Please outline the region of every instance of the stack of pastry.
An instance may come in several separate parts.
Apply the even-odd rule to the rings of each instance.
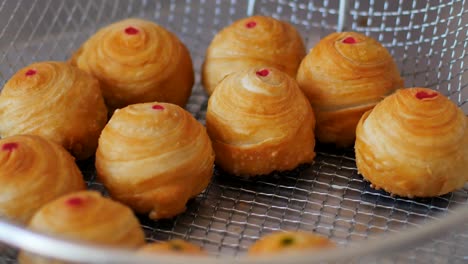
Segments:
[[[33,217],[27,226],[32,230],[46,234],[58,236],[62,238],[89,243],[96,245],[103,245],[112,246],[129,249],[136,249],[144,244],[144,234],[139,222],[130,209],[123,205],[106,198],[102,197],[99,193],[91,191],[83,191],[70,194],[59,198],[43,206]],[[19,256],[19,264],[28,264],[51,263],[51,260],[35,255],[23,251]]]
[[[315,121],[312,108],[294,80],[286,74],[272,67],[255,67],[234,73],[225,78],[218,86],[210,98],[208,104],[206,119],[207,129],[212,141],[216,156],[216,164],[233,175],[248,176],[267,174],[276,170],[280,171],[293,169],[300,164],[311,162],[315,156],[314,147],[315,143],[314,132]]]
[[[208,94],[212,94],[219,82],[229,74],[248,68],[266,65],[276,68],[284,72],[290,76],[295,77],[300,62],[305,55],[305,48],[301,37],[295,28],[286,22],[263,16],[254,16],[238,20],[219,32],[214,38],[207,49],[205,61],[203,65],[202,80],[204,87]]]
[[[188,49],[175,35],[155,23],[139,19],[128,19],[106,26],[91,37],[74,53],[69,62],[44,62],[31,64],[17,72],[5,85],[0,96],[0,135],[5,138],[0,141],[0,214],[40,232],[102,245],[139,248],[141,252],[175,252],[198,255],[206,254],[199,248],[181,240],[144,245],[144,235],[132,211],[149,214],[152,219],[171,218],[184,211],[187,201],[199,194],[207,187],[212,176],[214,163],[232,175],[251,176],[292,169],[300,164],[313,162],[316,135],[319,141],[345,147],[355,144],[357,168],[374,187],[405,197],[424,197],[441,195],[463,186],[468,179],[468,120],[459,108],[438,92],[423,88],[403,89],[403,81],[391,54],[375,39],[353,32],[333,33],[320,41],[305,58],[305,48],[299,33],[289,24],[269,17],[255,16],[237,21],[219,32],[208,47],[202,73],[202,83],[210,96],[206,118],[207,129],[182,107],[186,105],[194,80],[192,63]],[[249,255],[334,247],[328,239],[301,232],[285,232],[265,237],[250,248]],[[73,158],[86,159],[96,153],[97,174],[117,203],[94,192],[83,191],[85,184]],[[46,263],[50,261],[22,252],[19,263]],[[113,115],[106,126],[108,109]]]
[[[442,195],[463,187],[468,178],[468,120],[462,111],[450,100],[436,91],[423,88],[401,89],[385,99],[362,117],[357,128],[357,138],[355,147],[357,168],[362,175],[371,182],[373,187],[377,189],[381,188],[390,193],[406,197],[429,197]]]
[[[213,170],[214,155],[210,141],[204,127],[191,116],[187,111],[176,105],[165,103],[147,103],[131,105],[116,111],[111,119],[102,132],[96,156],[96,167],[99,178],[108,189],[112,197],[132,207],[138,213],[148,213],[151,219],[170,218],[184,211],[186,202],[204,190],[210,181]]]
[[[396,65],[390,54],[382,45],[372,38],[353,32],[332,33],[319,42],[302,61],[297,74],[297,81],[313,106],[317,121],[316,135],[318,140],[325,143],[331,143],[341,146],[350,146],[354,145],[356,125],[363,113],[372,108],[381,100],[399,88],[403,88],[403,83]]]
[[[28,135],[20,135],[6,138],[0,140],[0,215],[16,222],[25,224],[39,208],[48,202],[68,193],[85,189],[85,184],[82,178],[82,175],[73,158],[64,148],[53,142],[38,136]]]
[[[104,27],[86,41],[79,50],[75,52],[70,61],[74,65],[96,77],[100,82],[105,101],[111,111],[131,104],[156,101],[167,102],[185,106],[190,95],[194,80],[194,75],[191,57],[185,45],[172,33],[153,22],[139,19],[127,19]]]
[[[41,62],[32,64],[18,71],[3,87],[0,97],[0,137],[6,137],[21,134],[32,134],[42,136],[59,144],[68,150],[78,159],[86,159],[94,154],[97,146],[98,137],[107,120],[107,111],[101,93],[98,81],[88,74],[68,64],[61,62]]]

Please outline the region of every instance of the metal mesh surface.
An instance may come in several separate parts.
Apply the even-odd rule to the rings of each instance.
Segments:
[[[241,256],[251,244],[260,237],[274,230],[300,230],[313,231],[330,238],[342,247],[351,243],[413,229],[433,219],[443,218],[458,207],[468,205],[468,187],[440,197],[413,200],[391,196],[386,193],[373,190],[356,171],[353,149],[338,149],[328,146],[318,145],[315,163],[290,172],[276,173],[266,177],[251,179],[236,178],[216,169],[212,182],[203,194],[189,202],[186,212],[171,220],[152,221],[141,215],[140,219],[148,241],[183,238],[201,246],[211,254],[217,256]],[[120,0],[116,1],[70,0],[0,1],[0,22],[3,26],[0,32],[0,85],[4,84],[17,70],[32,62],[46,60],[65,60],[97,29],[114,21],[129,17],[139,17],[153,20],[177,34],[191,51],[196,73],[196,83],[187,108],[197,119],[204,123],[207,100],[200,83],[200,70],[206,48],[213,37],[220,29],[247,14],[249,2],[240,0],[223,1],[219,0],[175,1]],[[466,1],[391,1],[367,1],[353,0],[348,2],[344,15],[344,29],[362,32],[379,40],[394,56],[402,72],[407,86],[421,86],[441,90],[468,113],[468,58],[467,53],[468,9]],[[255,2],[253,13],[267,15],[291,22],[302,33],[308,48],[312,47],[319,39],[337,30],[340,13],[340,1],[310,1],[260,0]],[[437,252],[440,261],[464,262],[468,257],[468,226],[464,225],[460,231],[445,238],[428,239],[428,243],[389,258],[390,262],[433,260]],[[79,164],[91,189],[104,190],[101,184],[95,180],[94,160],[88,160]],[[1,263],[15,263],[14,249],[2,249]]]

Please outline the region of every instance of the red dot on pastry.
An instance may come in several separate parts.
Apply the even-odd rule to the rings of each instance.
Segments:
[[[258,24],[254,21],[250,21],[248,22],[244,25],[248,28],[253,28]]]
[[[154,105],[153,104],[152,109],[157,110],[164,110],[164,107],[160,105]]]
[[[425,91],[420,91],[418,92],[417,92],[415,96],[416,96],[416,98],[421,100],[424,99],[429,98],[433,98],[437,96],[439,94],[436,92],[432,92],[432,93]]]
[[[353,44],[357,43],[357,40],[355,38],[351,37],[346,37],[342,42],[346,44]]]
[[[2,150],[7,151],[11,151],[17,148],[18,148],[18,143],[14,142],[10,142],[12,143],[7,143],[2,145]]]
[[[270,71],[266,69],[262,69],[262,70],[256,72],[257,75],[263,77],[268,76],[269,72]]]
[[[71,206],[76,206],[80,205],[84,202],[82,198],[78,197],[73,197],[66,200],[66,203]]]
[[[139,33],[139,30],[131,26],[130,26],[126,28],[125,29],[125,33],[130,35],[134,35]]]
[[[30,70],[26,71],[25,75],[27,76],[31,76],[36,74],[37,72],[37,71],[33,69],[28,69]]]

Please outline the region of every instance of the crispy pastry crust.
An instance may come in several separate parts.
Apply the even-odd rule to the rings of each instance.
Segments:
[[[209,100],[206,118],[207,130],[212,140],[216,155],[216,163],[229,173],[241,176],[250,176],[267,174],[276,170],[280,171],[292,169],[303,163],[310,163],[315,156],[314,148],[315,144],[314,133],[315,119],[311,106],[293,79],[286,74],[276,69],[268,67],[257,67],[248,69],[229,75],[218,86]],[[268,71],[268,76],[263,76],[257,74],[263,70]]]
[[[335,247],[335,244],[327,238],[311,233],[300,231],[287,231],[285,232],[275,232],[265,236],[256,242],[249,248],[248,255],[253,256],[264,255],[292,253],[299,251],[307,251],[325,249]]]
[[[183,107],[188,101],[194,81],[194,74],[191,57],[185,45],[172,33],[152,22],[139,19],[126,19],[102,28],[85,42],[79,50],[74,53],[70,61],[74,65],[96,77],[100,82],[103,95],[107,105],[111,111],[131,104],[156,101],[173,103]]]
[[[97,245],[118,247],[130,249],[135,249],[145,244],[144,234],[139,222],[131,210],[127,207],[110,199],[102,197],[100,194],[94,191],[81,191],[64,196],[47,204],[38,211],[31,220],[28,227],[32,230],[45,234]],[[19,263],[24,264],[55,263],[64,263],[33,255],[22,251],[19,256]]]
[[[207,93],[212,94],[215,88],[224,77],[231,73],[255,66],[267,65],[283,71],[294,78],[300,63],[306,54],[304,44],[300,35],[296,29],[287,22],[280,21],[270,17],[260,16],[251,16],[237,21],[220,31],[213,39],[206,52],[206,56],[202,71],[202,81]]]
[[[173,254],[194,255],[198,255],[203,256],[208,254],[198,246],[183,240],[179,239],[175,239],[173,240],[156,243],[151,243],[144,246],[138,252],[145,253],[160,253]]]
[[[362,114],[376,105],[379,101],[399,88],[403,87],[403,80],[392,57],[382,45],[372,38],[353,32],[345,32],[341,33],[334,33],[321,40],[302,61],[297,74],[297,80],[300,87],[304,92],[313,106],[317,118],[316,135],[318,140],[325,143],[333,143],[339,146],[349,146],[354,144],[356,126]],[[347,43],[346,39],[352,39],[356,43]]]
[[[190,113],[175,105],[164,103],[146,103],[132,105],[116,111],[111,119],[104,129],[99,140],[99,145],[96,155],[96,166],[99,179],[103,182],[110,192],[112,197],[128,205],[140,213],[148,213],[151,219],[170,218],[184,211],[186,202],[204,190],[212,177],[214,158],[214,153],[208,136],[204,127],[192,117]]]
[[[73,158],[64,148],[53,142],[38,136],[28,135],[20,135],[6,138],[0,140],[0,185],[2,189],[0,193],[0,215],[14,221],[24,224],[28,221],[39,208],[50,201],[68,193],[85,189],[85,184],[83,180],[82,175]]]
[[[364,178],[370,181],[375,189],[381,188],[390,193],[405,197],[429,197],[442,195],[462,187],[468,179],[468,124],[467,119],[461,110],[447,98],[435,91],[424,88],[412,88],[400,90],[383,100],[372,110],[364,114],[357,127],[355,148],[357,168]],[[420,99],[417,97],[424,94],[435,96]]]
[[[38,62],[30,65],[18,71],[5,85],[0,96],[0,136],[5,137],[21,134],[33,134],[42,136],[61,145],[71,152],[78,159],[85,159],[93,155],[96,149],[99,135],[107,120],[107,112],[97,80],[88,74],[68,64],[60,62]]]

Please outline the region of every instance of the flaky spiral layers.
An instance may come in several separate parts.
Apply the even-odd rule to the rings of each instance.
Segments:
[[[14,221],[18,222],[22,224],[26,223],[39,208],[48,202],[65,194],[76,191],[83,190],[85,186],[82,175],[73,158],[65,149],[53,142],[37,136],[29,135],[20,135],[6,138],[0,140],[0,215]]]
[[[111,119],[102,132],[96,156],[96,166],[99,178],[105,185],[111,193],[112,197],[128,205],[138,212],[143,213],[148,213],[151,219],[169,218],[183,212],[187,201],[204,190],[210,181],[213,172],[214,154],[209,138],[204,127],[192,117],[190,113],[175,105],[164,103],[146,103],[132,105],[116,111]]]
[[[277,254],[294,253],[298,251],[307,251],[334,248],[335,244],[327,238],[311,233],[300,231],[287,231],[285,232],[275,232],[263,237],[252,245],[249,249],[248,254],[251,256],[255,256]]]
[[[138,220],[129,208],[119,203],[107,198],[102,197],[100,194],[94,191],[81,191],[61,197],[43,206],[34,216],[29,223],[28,228],[41,233],[66,239],[98,245],[132,249],[140,248],[145,242],[144,234]],[[55,261],[24,252],[21,252],[18,259],[20,264],[65,263],[63,262]]]
[[[230,174],[248,176],[267,174],[276,170],[280,171],[292,169],[300,164],[311,162],[315,155],[314,148],[315,144],[314,133],[315,120],[312,108],[294,80],[286,74],[276,69],[268,67],[257,67],[248,69],[229,75],[219,84],[209,100],[206,118],[207,129],[213,144],[216,155],[216,163]]]
[[[176,36],[162,27],[152,22],[139,19],[126,19],[104,27],[87,40],[71,59],[71,63],[75,65],[96,77],[100,82],[105,101],[111,111],[135,103],[158,101],[173,103],[184,107],[189,97],[194,81],[194,74],[191,57],[186,47]]]
[[[372,110],[363,115],[357,127],[355,148],[357,168],[364,177],[371,182],[374,188],[381,188],[390,193],[406,197],[428,197],[442,195],[462,187],[468,179],[468,119],[458,107],[446,97],[433,90],[422,88],[411,88],[400,90],[383,100]]]
[[[300,63],[305,55],[305,47],[301,37],[295,28],[286,22],[280,21],[271,17],[259,16],[251,16],[237,21],[222,30],[216,35],[207,49],[205,61],[203,67],[202,79],[204,87],[208,94],[212,94],[215,88],[222,79],[229,74],[250,67],[267,65],[281,70],[290,76],[295,77]]]
[[[208,254],[198,246],[183,240],[177,239],[156,243],[151,243],[144,246],[138,251],[145,254],[152,253],[173,254],[186,255],[196,255],[203,256]]]
[[[302,61],[298,71],[297,78],[298,83],[310,101],[316,114],[317,124],[315,133],[319,141],[327,143],[333,143],[339,146],[349,146],[354,143],[356,126],[362,114],[376,105],[379,101],[399,88],[403,87],[403,81],[393,59],[387,50],[377,41],[364,35],[352,32],[344,32],[342,33],[334,33],[321,40]]]
[[[68,64],[60,62],[38,62],[30,65],[18,71],[4,86],[0,96],[0,137],[6,137],[21,134],[32,134],[39,135],[58,143],[68,150],[78,159],[84,159],[93,155],[96,149],[99,135],[107,120],[107,111],[99,87],[98,81],[88,74]]]

